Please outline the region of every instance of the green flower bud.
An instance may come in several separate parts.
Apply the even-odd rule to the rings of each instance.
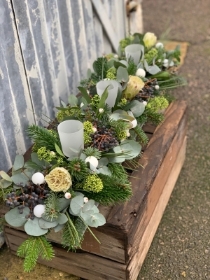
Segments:
[[[101,179],[96,175],[90,175],[86,178],[85,183],[83,189],[86,191],[91,192],[89,191],[97,193],[101,191],[102,191],[103,187],[103,183]]]

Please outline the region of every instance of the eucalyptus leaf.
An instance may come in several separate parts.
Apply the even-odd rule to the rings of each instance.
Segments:
[[[5,219],[8,224],[14,227],[20,227],[24,225],[26,223],[27,219],[26,220],[25,216],[29,215],[30,209],[27,207],[23,208],[23,213],[21,214],[20,215],[19,211],[17,207],[15,207],[5,214]]]
[[[139,102],[138,100],[134,100],[130,102],[131,104],[130,109],[135,117],[138,117],[142,115],[145,109],[145,104],[144,106],[143,102]]]
[[[58,225],[58,221],[48,222],[50,221],[45,221],[44,219],[40,218],[39,221],[39,226],[43,229],[48,229],[56,227]]]
[[[0,171],[0,175],[3,179],[7,181],[12,182],[12,178],[4,171],[2,171],[4,170]]]
[[[56,217],[52,218],[48,216],[47,217],[45,213],[44,212],[41,216],[41,218],[45,221],[50,223],[55,222],[59,219],[58,218],[54,218]]]
[[[103,167],[98,168],[98,173],[105,174],[103,175],[111,176],[111,172],[109,168],[107,166],[103,166]]]
[[[38,171],[42,171],[43,169],[41,166],[30,160],[26,162],[25,161],[24,168],[28,169],[32,169],[34,174],[36,172]]]
[[[1,179],[0,182],[0,187],[4,189],[9,187],[12,183],[11,181],[8,181],[4,179]]]
[[[85,212],[81,212],[81,214],[80,215],[86,224],[89,225],[88,222],[89,224],[89,220],[91,220],[92,216],[93,214],[94,216],[94,211],[93,210],[89,210]]]
[[[85,203],[83,207],[82,212],[85,212],[92,209],[92,208],[95,204],[95,201],[91,199],[86,203]]]
[[[120,146],[122,150],[125,154],[126,155],[124,155],[126,159],[131,159],[136,157],[140,154],[141,150],[141,145],[137,142],[133,140],[125,140],[121,142]]]
[[[154,75],[160,72],[161,70],[157,65],[149,66],[146,60],[144,60],[144,66],[146,71],[152,75]]]
[[[84,200],[83,196],[78,195],[78,196],[75,197],[71,199],[70,206],[71,210],[74,214],[75,215],[79,215],[81,211],[83,208],[84,204]]]
[[[130,122],[134,120],[135,119],[131,116],[129,116],[129,115],[126,111],[119,109],[117,110],[116,110],[110,115],[110,119],[117,121],[117,120],[121,120],[130,121]]]
[[[68,220],[67,216],[63,213],[60,213],[58,219],[58,224],[65,224]]]
[[[15,174],[11,177],[13,181],[16,185],[23,184],[28,184],[26,183],[30,180],[31,176],[28,176],[28,177],[24,174],[22,173],[18,173],[20,174]]]
[[[58,232],[63,229],[64,225],[65,224],[59,224],[55,227],[54,228],[54,232]]]
[[[106,222],[106,220],[104,216],[100,213],[96,213],[92,214],[90,219],[86,220],[87,225],[92,227],[96,227],[104,225]]]
[[[95,205],[94,205],[91,210],[95,211],[93,212],[95,213],[99,213],[99,210],[97,206]]]
[[[24,166],[24,159],[23,155],[16,155],[15,160],[13,165],[13,169],[14,171],[20,169]]]
[[[65,102],[60,98],[60,105],[65,108],[67,106]]]
[[[105,166],[109,163],[108,159],[106,157],[102,157],[98,162],[98,168]]]
[[[58,206],[58,210],[61,211],[62,211],[70,205],[70,200],[63,197],[64,198],[58,198],[57,200]]]
[[[38,166],[43,167],[45,165],[45,161],[43,160],[39,160],[38,155],[36,153],[32,153],[31,156],[31,158],[32,162],[36,163]]]
[[[78,105],[78,100],[76,96],[72,94],[68,97],[68,100],[69,104],[73,107]]]
[[[127,69],[121,66],[117,69],[117,78],[116,78],[118,82],[128,82],[129,78],[128,72]]]
[[[114,61],[114,66],[116,69],[121,66],[122,67],[127,68],[128,64],[127,65],[127,61],[121,60],[123,61]]]
[[[39,225],[39,220],[36,216],[33,220],[29,219],[25,224],[24,227],[25,231],[28,235],[35,236],[40,236],[46,234],[48,231],[48,229],[42,229]]]

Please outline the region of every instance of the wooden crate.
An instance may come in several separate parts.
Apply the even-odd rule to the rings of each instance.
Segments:
[[[86,279],[97,280],[102,279],[117,280],[121,279],[132,280],[136,279],[147,253],[173,189],[185,159],[187,119],[186,112],[186,104],[182,101],[177,101],[172,103],[166,112],[164,122],[155,129],[153,126],[146,126],[145,130],[150,134],[151,138],[140,160],[141,167],[132,173],[131,182],[132,183],[133,195],[131,199],[125,203],[111,207],[100,207],[100,211],[106,216],[107,222],[104,226],[92,230],[101,242],[101,244],[97,243],[88,232],[86,233],[82,248],[77,253],[67,252],[60,244],[60,235],[53,233],[48,234],[49,240],[53,242],[55,251],[55,258],[51,261],[39,260],[39,262],[46,265]],[[6,240],[7,244],[14,254],[18,247],[28,236],[20,229],[14,229],[6,226],[5,231]]]

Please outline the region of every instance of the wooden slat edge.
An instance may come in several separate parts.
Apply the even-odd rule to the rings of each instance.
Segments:
[[[146,229],[143,236],[137,252],[133,257],[128,265],[127,270],[127,279],[132,280],[136,280],[138,276],[141,267],[143,263],[148,251],[159,224],[172,192],[180,173],[182,167],[184,163],[186,150],[186,136],[183,143],[183,144],[180,150],[170,175],[166,183],[163,191],[160,197],[152,216]]]
[[[185,101],[175,101],[170,107],[166,114],[164,122],[158,127],[150,141],[148,146],[139,162],[143,168],[140,167],[138,170],[133,172],[133,176],[130,181],[132,185],[133,194],[130,200],[122,204],[113,207],[107,219],[107,224],[108,226],[117,228],[123,232],[128,232],[131,225],[134,221],[134,214],[139,212],[141,206],[156,176],[164,158],[175,136],[182,118],[186,115],[186,109],[187,107]]]

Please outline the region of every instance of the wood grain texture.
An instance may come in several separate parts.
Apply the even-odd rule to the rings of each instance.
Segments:
[[[60,270],[68,273],[73,274],[86,279],[97,280],[101,279],[114,280],[122,280],[126,279],[126,275],[125,271],[127,266],[104,258],[95,256],[92,254],[81,252],[74,253],[70,252],[66,252],[64,249],[54,246],[55,256],[52,261],[46,261],[39,258],[38,262],[51,267],[56,268]],[[6,227],[5,231],[6,235],[6,240],[9,247],[14,254],[18,247],[27,237],[26,233],[12,229]]]
[[[164,158],[175,136],[181,121],[186,113],[186,103],[183,101],[178,101],[173,103],[173,104],[166,113],[164,122],[156,129],[154,134],[149,143],[142,157],[139,162],[143,168],[140,168],[132,173],[133,178],[130,179],[132,185],[133,195],[130,200],[120,205],[113,208],[110,213],[107,220],[107,224],[127,234],[130,230],[133,224],[137,223],[136,218],[140,216],[142,211],[142,205],[143,205],[149,190],[156,176]]]
[[[182,167],[184,163],[186,150],[186,137],[185,137],[177,156],[176,159],[166,183],[165,184],[162,192],[159,197],[158,201],[151,217],[147,224],[147,226],[142,237],[141,236],[141,241],[133,256],[133,257],[128,265],[127,270],[127,279],[132,280],[136,280],[138,276],[141,267],[143,263],[148,251],[163,214],[168,202],[173,189],[175,185]]]

